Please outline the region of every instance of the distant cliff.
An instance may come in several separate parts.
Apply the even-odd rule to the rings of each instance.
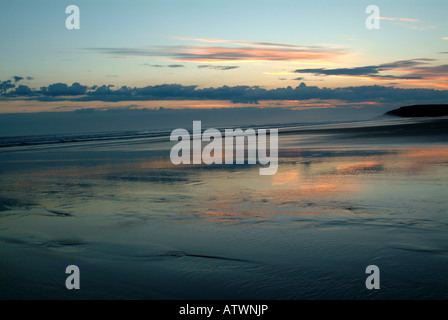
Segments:
[[[384,114],[389,115],[407,117],[431,117],[448,116],[448,104],[434,104],[430,105],[416,105],[400,107],[400,108],[392,110]]]

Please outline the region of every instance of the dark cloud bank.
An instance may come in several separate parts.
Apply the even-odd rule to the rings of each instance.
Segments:
[[[269,89],[257,86],[227,86],[204,88],[199,88],[195,86],[186,86],[178,84],[166,84],[142,87],[132,87],[124,86],[116,88],[112,85],[105,85],[89,87],[76,82],[70,85],[63,83],[54,83],[36,90],[25,85],[19,85],[12,80],[0,81],[0,99],[19,99],[45,101],[104,101],[108,102],[129,101],[174,100],[225,100],[235,103],[258,103],[265,100],[303,100],[318,99],[322,100],[335,99],[351,103],[372,101],[384,105],[396,106],[400,104],[427,103],[446,103],[448,99],[448,90],[420,89],[406,89],[389,86],[359,86],[332,88],[309,86],[302,82],[299,86],[294,88],[290,86],[281,88]],[[360,73],[359,69],[354,72]]]

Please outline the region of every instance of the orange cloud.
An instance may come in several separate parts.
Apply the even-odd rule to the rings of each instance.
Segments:
[[[313,60],[322,60],[334,58],[346,54],[342,52],[334,50],[330,50],[315,48],[296,48],[292,49],[288,48],[254,47],[215,47],[193,46],[182,46],[175,49],[172,53],[173,60],[180,61],[208,62],[251,61],[290,61]]]
[[[395,23],[404,27],[416,30],[427,30],[431,29],[438,28],[437,26],[433,25],[415,25],[415,23],[420,23],[424,22],[418,19],[405,18],[387,17],[381,17],[378,19],[382,20],[391,21],[395,21]],[[411,24],[408,23],[410,22]]]
[[[380,20],[398,21],[415,22],[419,22],[421,21],[417,19],[405,18],[389,17],[379,17]]]
[[[328,59],[347,54],[339,49],[328,46],[304,46],[293,44],[284,43],[264,42],[202,38],[178,37],[170,37],[178,40],[187,41],[192,41],[213,44],[220,43],[230,45],[228,46],[213,46],[191,45],[180,46],[169,48],[166,54],[172,53],[174,60],[179,61],[214,62],[243,61],[302,61]]]

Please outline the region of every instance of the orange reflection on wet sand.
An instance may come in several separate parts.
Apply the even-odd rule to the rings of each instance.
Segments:
[[[299,174],[298,170],[291,170],[283,172],[279,172],[272,177],[272,186],[294,186],[299,184]]]
[[[372,171],[381,170],[383,165],[383,162],[377,161],[369,161],[365,162],[349,164],[343,164],[338,166],[336,171],[340,174],[360,173]]]
[[[414,173],[421,172],[429,168],[430,166],[443,163],[448,163],[448,148],[444,147],[436,148],[419,148],[405,149],[399,150],[396,155],[389,155],[385,158],[387,161],[387,165],[386,169],[397,171],[404,171],[410,173]]]
[[[229,189],[227,193],[216,195],[213,202],[207,203],[207,208],[202,212],[206,217],[216,221],[229,221],[235,218],[247,218],[261,220],[270,215],[302,215],[343,214],[348,212],[343,205],[337,208],[325,205],[316,206],[315,203],[350,203],[351,199],[357,198],[383,187],[385,177],[399,177],[403,175],[416,174],[430,169],[433,164],[448,163],[448,148],[444,147],[422,148],[404,148],[396,147],[381,150],[377,153],[362,151],[358,154],[339,155],[341,150],[324,157],[319,156],[307,159],[306,164],[301,164],[301,157],[287,158],[288,164],[284,164],[280,161],[279,172],[271,177],[271,183],[263,188],[255,188],[246,183],[247,177],[241,176],[242,181],[232,180],[234,185],[242,185],[241,190],[233,188]],[[361,213],[372,213],[366,209]]]

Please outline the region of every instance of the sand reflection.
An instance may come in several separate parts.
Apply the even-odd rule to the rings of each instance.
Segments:
[[[371,195],[385,190],[401,179],[407,180],[414,175],[425,174],[436,177],[438,175],[437,166],[448,162],[448,147],[436,147],[434,148],[395,148],[354,152],[339,149],[335,150],[313,151],[311,156],[306,152],[298,150],[291,152],[283,153],[284,157],[280,159],[279,172],[271,178],[270,184],[266,184],[262,177],[257,179],[249,178],[254,171],[233,177],[231,187],[222,190],[213,197],[213,201],[204,201],[207,205],[202,214],[216,221],[227,221],[231,218],[246,218],[262,220],[271,215],[298,215],[343,214],[351,213],[366,214],[376,213],[374,208],[359,204],[358,201],[367,202]],[[391,186],[391,197],[394,191]],[[213,193],[213,188],[207,191]]]

